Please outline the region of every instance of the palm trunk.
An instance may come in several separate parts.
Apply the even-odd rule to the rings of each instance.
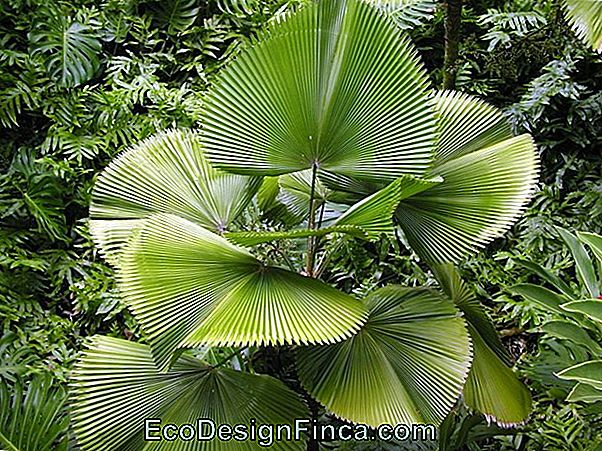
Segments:
[[[462,8],[462,0],[447,0],[445,4],[446,13],[444,25],[445,25],[445,52],[443,76],[443,89],[455,89],[457,73],[457,62],[459,50],[461,22]]]

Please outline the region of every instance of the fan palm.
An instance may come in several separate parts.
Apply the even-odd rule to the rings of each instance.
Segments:
[[[309,393],[339,417],[376,426],[384,423],[441,422],[458,398],[469,375],[473,350],[482,348],[480,341],[471,344],[472,325],[459,315],[464,308],[453,292],[390,286],[359,299],[318,280],[329,258],[320,248],[326,238],[335,239],[345,234],[373,241],[399,231],[425,260],[434,265],[458,260],[503,233],[523,210],[537,178],[537,156],[530,136],[513,137],[498,111],[468,96],[430,92],[425,72],[408,38],[392,20],[369,3],[358,0],[330,0],[313,4],[272,24],[226,68],[207,96],[201,133],[167,130],[126,151],[100,175],[93,196],[90,228],[102,252],[116,268],[121,294],[141,325],[148,344],[142,345],[96,336],[77,366],[72,383],[73,428],[83,449],[145,448],[136,432],[146,416],[161,416],[176,422],[190,422],[200,415],[212,415],[225,422],[289,423],[306,412],[296,393],[272,378],[224,368],[230,361],[211,362],[195,357],[204,347],[286,345],[296,346],[300,379]],[[261,258],[261,248],[282,240],[298,245],[306,260],[284,257],[287,267]],[[529,413],[524,406],[505,416],[501,394],[493,412],[486,401],[473,406],[504,422],[519,422]],[[262,208],[266,227],[248,229],[247,213]],[[173,449],[214,449],[214,442],[186,442]],[[102,415],[114,422],[113,427],[100,432]],[[247,442],[228,443],[234,449],[250,447]],[[240,395],[252,409],[232,401]],[[300,441],[281,446],[299,447]]]
[[[568,18],[577,36],[583,40],[595,50],[602,53],[602,0],[564,0],[564,5],[567,12]]]

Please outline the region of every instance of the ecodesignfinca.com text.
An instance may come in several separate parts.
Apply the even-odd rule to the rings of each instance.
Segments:
[[[394,425],[384,424],[375,429],[363,424],[321,425],[314,420],[306,419],[295,419],[292,424],[262,424],[251,418],[248,424],[218,424],[210,419],[199,419],[194,423],[179,424],[164,423],[158,417],[144,420],[144,440],[149,441],[211,441],[215,440],[224,442],[235,441],[253,441],[264,447],[271,447],[275,442],[305,440],[309,438],[321,441],[372,441],[376,440],[389,441],[431,441],[436,440],[436,429],[434,425],[422,424],[407,425],[403,424]]]

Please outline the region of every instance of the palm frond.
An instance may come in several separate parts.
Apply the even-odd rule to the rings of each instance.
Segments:
[[[392,235],[394,232],[393,215],[401,200],[405,198],[411,197],[441,182],[441,180],[424,180],[408,175],[399,178],[381,190],[355,204],[340,217],[335,223],[337,225],[354,225],[365,231],[370,238],[377,238],[382,234],[388,234]]]
[[[174,352],[179,348],[203,345],[219,346],[255,344],[260,345],[278,345],[290,343],[332,343],[352,335],[365,322],[365,310],[361,302],[317,280],[278,268],[267,266],[242,249],[196,224],[173,215],[157,214],[147,218],[122,253],[118,275],[120,291],[149,338],[156,361],[161,369],[167,368]]]
[[[390,286],[376,291],[365,300],[370,313],[368,321],[358,334],[343,342],[332,345],[298,349],[298,374],[305,388],[334,414],[342,418],[376,427],[382,424],[440,423],[453,406],[461,391],[469,371],[471,359],[471,345],[464,321],[458,314],[452,303],[431,290]]]
[[[116,263],[119,252],[141,219],[153,213],[166,213],[175,214],[217,232],[223,232],[248,204],[259,187],[262,179],[228,174],[214,169],[207,163],[195,132],[172,130],[152,136],[122,154],[102,172],[94,188],[90,210],[91,220],[90,228],[96,243],[111,262]]]
[[[19,378],[11,388],[4,379],[0,378],[0,448],[9,451],[66,451],[68,443],[67,431],[69,419],[64,408],[67,396],[66,392],[62,387],[55,385],[49,376],[37,375],[25,386]]]
[[[295,14],[282,18],[267,29],[253,46],[247,49],[225,69],[206,99],[202,140],[211,161],[218,167],[237,173],[275,175],[304,170],[318,164],[321,170],[370,178],[393,178],[406,174],[422,175],[429,168],[436,137],[436,124],[431,102],[426,93],[428,81],[408,38],[391,22],[374,8],[358,0],[332,0],[309,5]]]
[[[259,424],[292,424],[295,418],[308,417],[307,409],[298,396],[278,380],[268,376],[245,373],[226,368],[214,368],[195,358],[182,356],[168,373],[160,373],[155,365],[149,346],[109,337],[95,336],[74,369],[71,384],[71,398],[72,424],[77,440],[83,451],[98,451],[113,450],[132,451],[167,448],[166,443],[144,441],[144,419],[158,418],[165,424],[197,424],[197,419],[212,419],[216,424],[249,425],[253,419]],[[169,449],[202,451],[223,449],[242,450],[258,449],[259,445],[251,441],[230,442],[200,441],[194,440],[169,443]],[[305,450],[304,440],[299,441],[284,441],[278,444],[285,450]]]
[[[587,43],[595,50],[602,53],[602,0],[564,0],[564,5],[570,22],[577,36],[582,39]]]
[[[246,247],[253,246],[263,243],[280,240],[300,239],[310,237],[319,237],[335,233],[342,233],[351,235],[360,238],[369,238],[368,234],[364,231],[362,227],[351,225],[336,225],[318,229],[300,229],[288,231],[260,232],[228,232],[223,235],[232,243]]]
[[[532,402],[530,392],[509,367],[501,361],[499,357],[483,339],[475,327],[470,324],[469,328],[473,344],[474,360],[463,391],[465,403],[472,409],[484,414],[489,419],[504,427],[511,427],[526,421],[531,410]]]
[[[473,344],[473,363],[463,391],[464,401],[469,408],[481,413],[501,426],[508,427],[526,421],[531,410],[531,395],[526,386],[522,384],[510,368],[511,360],[497,333],[493,324],[475,295],[462,279],[453,264],[433,265],[435,274],[443,290],[464,314]]]
[[[396,216],[412,248],[423,258],[432,263],[456,262],[469,253],[482,247],[505,232],[524,210],[534,190],[538,175],[538,158],[532,138],[528,135],[512,137],[499,112],[483,103],[466,95],[450,92],[444,92],[437,95],[436,100],[440,115],[441,136],[434,168],[429,175],[443,177],[443,182],[417,195],[402,201],[396,212]]]

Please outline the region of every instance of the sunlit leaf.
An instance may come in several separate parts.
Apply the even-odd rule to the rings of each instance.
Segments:
[[[446,264],[433,266],[436,275],[444,291],[465,315],[473,345],[473,363],[463,391],[465,404],[471,409],[481,413],[498,424],[505,427],[522,423],[527,419],[531,409],[531,396],[526,386],[521,383],[510,367],[511,360],[498,335],[492,322],[476,297],[459,275],[453,265]]]
[[[139,220],[153,213],[171,213],[194,222],[216,232],[223,232],[247,205],[259,187],[262,179],[228,174],[214,169],[207,163],[195,132],[173,130],[157,134],[141,142],[115,159],[100,175],[94,189],[90,213],[92,219],[90,228],[97,243],[111,262],[115,263],[119,252],[134,229],[139,225]]]
[[[244,250],[233,245],[223,238],[187,220],[171,215],[160,214],[148,217],[123,251],[118,276],[120,291],[148,336],[159,367],[165,370],[176,349],[201,345],[221,346],[236,345],[280,345],[290,343],[333,343],[352,335],[365,320],[365,310],[361,302],[317,280],[275,267],[266,266]]]
[[[534,190],[538,175],[538,158],[532,138],[528,135],[512,137],[499,111],[471,97],[451,92],[442,92],[435,97],[440,115],[441,136],[434,168],[428,175],[442,177],[444,181],[428,190],[403,201],[397,209],[396,216],[412,248],[423,258],[432,263],[457,262],[466,255],[484,246],[504,233],[523,212]]]
[[[210,159],[219,167],[238,173],[274,175],[310,169],[316,164],[322,170],[370,178],[394,178],[404,174],[423,175],[430,165],[437,131],[432,103],[427,94],[427,78],[408,39],[392,22],[369,5],[358,0],[332,0],[313,4],[276,22],[220,74],[220,78],[206,98],[202,139]]]
[[[298,349],[298,374],[305,388],[334,414],[344,419],[377,427],[382,424],[440,423],[452,407],[459,395],[468,373],[471,360],[471,347],[466,325],[451,302],[431,290],[390,286],[374,292],[365,300],[370,313],[368,321],[358,334],[345,341],[332,345]]]
[[[564,0],[565,10],[576,34],[587,43],[595,50],[602,53],[602,0]]]

